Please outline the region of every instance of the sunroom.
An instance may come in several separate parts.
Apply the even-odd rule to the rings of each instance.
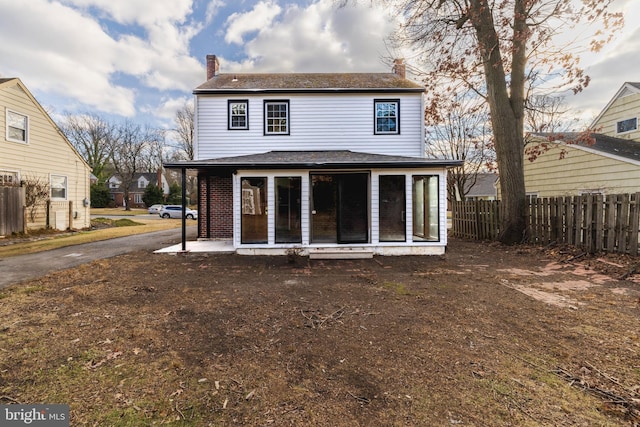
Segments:
[[[381,155],[340,150],[336,151],[274,151],[260,154],[169,164],[165,167],[197,170],[199,186],[199,239],[229,239],[238,254],[284,254],[293,249],[311,256],[351,253],[369,255],[443,254],[446,246],[446,175],[448,167],[459,165],[457,161]]]

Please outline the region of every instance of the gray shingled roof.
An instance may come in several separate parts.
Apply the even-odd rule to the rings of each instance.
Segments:
[[[205,168],[219,169],[346,169],[367,167],[368,168],[409,168],[437,166],[459,166],[463,162],[455,160],[428,159],[412,157],[383,155],[366,153],[354,152],[347,150],[339,150],[335,151],[272,151],[264,153],[213,159],[167,163],[165,167],[172,168],[207,169]]]
[[[608,154],[630,159],[636,161],[640,161],[640,142],[631,140],[613,137],[595,133],[590,135],[595,139],[595,143],[591,145],[583,141],[579,141],[576,145],[598,151],[604,154]],[[564,133],[541,133],[534,135],[546,138],[551,138],[557,141],[575,141],[580,134],[573,132],[566,132]]]
[[[240,92],[275,92],[310,91],[316,92],[323,91],[401,91],[420,92],[424,91],[424,87],[414,82],[400,77],[394,73],[301,73],[279,74],[218,74],[195,89],[193,93]]]
[[[471,182],[467,182],[466,184],[468,191],[466,195],[468,197],[479,197],[490,196],[497,197],[496,181],[499,175],[492,173],[478,173],[476,179],[475,183]]]

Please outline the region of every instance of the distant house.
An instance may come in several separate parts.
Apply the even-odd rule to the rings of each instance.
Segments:
[[[236,252],[244,254],[283,254],[293,247],[314,256],[327,256],[331,253],[367,253],[372,255],[443,254],[447,243],[446,198],[447,167],[461,165],[460,161],[425,158],[424,111],[424,87],[406,79],[403,60],[396,60],[390,73],[221,74],[216,56],[207,55],[207,81],[195,89],[196,121],[195,160],[164,165],[197,172],[199,184],[199,239],[231,239]]]
[[[466,183],[467,190],[465,196],[465,200],[497,200],[497,185],[498,175],[494,173],[477,173],[475,179],[470,178]]]
[[[1,78],[0,83],[0,126],[2,133],[0,140],[0,186],[25,186],[35,182],[46,185],[48,202],[37,205],[37,209],[27,215],[27,229],[36,229],[48,227],[58,229],[81,229],[90,227],[90,168],[19,78]]]
[[[145,208],[146,206],[143,200],[143,196],[146,189],[149,185],[159,186],[163,191],[165,198],[169,193],[169,185],[164,174],[159,170],[158,172],[138,173],[134,174],[132,182],[129,188],[129,196],[128,205],[132,208]],[[124,191],[122,179],[117,175],[112,175],[106,182],[110,193],[111,199],[116,206],[125,206],[124,195]]]
[[[533,161],[524,160],[525,185],[527,194],[540,197],[584,194],[588,193],[609,194],[637,192],[640,187],[640,129],[638,129],[638,118],[640,114],[640,83],[624,83],[591,125],[597,132],[590,135],[591,142],[580,139],[578,134],[570,133],[533,135],[534,144],[546,144],[548,148]]]

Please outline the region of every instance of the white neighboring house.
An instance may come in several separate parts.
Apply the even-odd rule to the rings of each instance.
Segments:
[[[44,183],[49,189],[49,203],[38,204],[32,215],[28,208],[26,229],[38,229],[48,227],[58,229],[82,229],[90,227],[90,168],[19,78],[0,78],[0,128],[2,132],[0,139],[0,186],[9,186],[27,182],[35,182]]]
[[[207,55],[207,81],[194,90],[196,130],[195,161],[168,163],[164,167],[197,171],[199,186],[199,239],[231,239],[236,252],[244,254],[282,254],[292,248],[299,248],[304,253],[313,254],[348,251],[382,255],[425,254],[443,254],[446,247],[446,176],[448,167],[460,165],[458,160],[425,159],[423,87],[406,79],[403,60],[396,60],[392,73],[246,74],[220,74],[218,59],[213,55]]]

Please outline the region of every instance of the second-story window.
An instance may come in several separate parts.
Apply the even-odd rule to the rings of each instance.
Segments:
[[[265,135],[289,135],[289,103],[288,99],[283,101],[264,101],[264,131]]]
[[[228,103],[228,130],[249,130],[248,113],[248,100],[229,100]]]
[[[616,127],[617,133],[623,133],[632,131],[637,130],[637,118],[632,118],[630,119],[623,120],[617,122]]]
[[[7,140],[15,142],[28,143],[28,120],[27,116],[8,110],[6,112],[6,136]]]
[[[399,134],[400,132],[399,112],[400,108],[400,101],[396,99],[394,100],[374,100],[374,106],[375,134]]]

